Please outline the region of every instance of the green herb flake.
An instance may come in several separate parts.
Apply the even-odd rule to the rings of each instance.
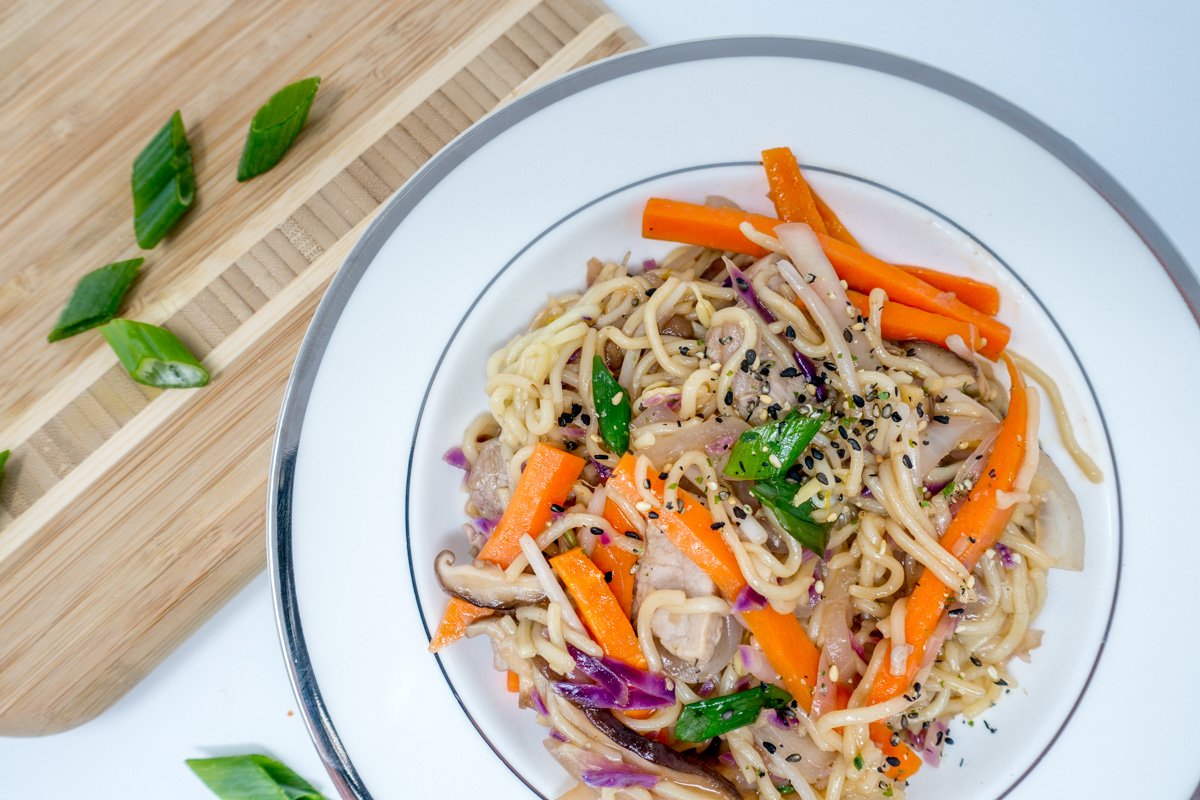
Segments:
[[[729,460],[724,471],[728,477],[743,480],[760,480],[783,475],[806,448],[828,418],[828,413],[823,411],[807,415],[802,414],[795,408],[782,420],[753,428],[742,433],[730,452]]]
[[[781,527],[802,545],[822,558],[828,543],[830,525],[815,522],[811,514],[816,510],[814,498],[797,506],[792,501],[801,486],[783,479],[757,481],[750,489],[751,493],[770,512]]]
[[[220,800],[326,800],[323,796],[310,784],[281,762],[264,755],[253,754],[205,759],[190,759],[185,762]]]
[[[700,742],[753,723],[764,708],[784,708],[792,702],[792,697],[785,690],[763,683],[758,686],[741,692],[723,696],[709,698],[685,705],[676,723],[675,737],[681,741]]]
[[[795,787],[790,783],[785,783],[785,784],[775,787],[779,794],[784,796],[797,793]]]
[[[941,491],[941,494],[946,497],[951,496],[954,492],[956,488],[956,484],[954,482],[950,482],[945,485]]]
[[[268,171],[280,162],[297,137],[304,125],[321,81],[320,77],[309,77],[286,86],[274,94],[255,114],[252,120],[238,167],[237,180],[243,182]]]
[[[80,279],[67,303],[63,309],[55,326],[48,336],[48,341],[53,342],[70,337],[89,329],[105,324],[115,316],[125,295],[137,276],[139,268],[145,262],[142,257],[106,265],[88,273]]]
[[[176,111],[165,126],[154,136],[134,161],[132,172],[132,186],[135,234],[139,247],[148,250],[153,249],[171,229],[194,202],[196,185],[190,148],[180,112]]]
[[[592,379],[592,395],[600,436],[608,449],[619,456],[628,450],[630,435],[631,405],[629,395],[608,370],[601,357],[597,355],[593,358]]]
[[[856,769],[861,771],[864,767],[864,762],[863,758],[861,754],[857,754],[853,760],[853,764]]]
[[[138,383],[161,388],[192,388],[206,385],[210,379],[210,374],[172,331],[145,323],[122,319],[115,319],[99,329],[133,379]]]

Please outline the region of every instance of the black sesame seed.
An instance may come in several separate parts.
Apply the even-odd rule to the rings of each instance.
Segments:
[[[591,457],[597,460],[609,460],[609,456],[607,454],[599,453]]]
[[[590,415],[585,413],[580,416],[581,421],[585,426],[590,425],[591,419]]]
[[[578,448],[578,443],[574,441],[568,440],[563,443],[565,448],[568,452],[572,452]]]
[[[654,294],[658,287],[652,287],[648,289],[644,293],[646,297],[650,297]]]
[[[844,340],[848,343],[853,343],[853,336],[849,328],[844,328],[842,332]]]
[[[849,438],[848,443],[851,449],[861,452],[861,445],[857,439]]]
[[[780,372],[780,377],[788,378],[795,377],[799,375],[799,371],[794,367],[787,367]]]
[[[724,527],[725,527],[726,523],[722,521],[718,521],[720,522],[715,522],[710,525],[710,528],[714,530],[719,530]]]
[[[732,390],[727,391],[724,399],[726,405],[732,405],[734,399]]]
[[[876,436],[879,430],[873,429],[867,432],[865,437],[868,442],[871,442]]]
[[[829,486],[829,480],[825,473],[817,473],[815,477],[822,485]]]
[[[819,450],[814,450],[811,455],[818,461],[824,461],[825,457],[823,452]]]
[[[664,481],[669,477],[669,473],[664,471],[665,472],[660,472],[658,476],[660,480],[664,480]]]
[[[796,339],[796,332],[792,326],[788,325],[785,329],[784,334],[787,339],[792,340]]]
[[[550,510],[555,513],[562,513],[566,510],[562,505],[556,504],[550,504]]]
[[[625,531],[624,534],[626,537],[637,540],[641,540],[641,536],[635,531]]]
[[[747,516],[745,511],[739,506],[733,506],[733,512],[735,517],[740,520],[744,520]]]
[[[899,412],[893,412],[891,416],[891,420],[896,423],[899,423],[903,420]]]
[[[907,469],[913,469],[913,463],[911,457],[907,454],[902,456],[902,461]]]
[[[777,750],[776,745],[770,742],[764,741],[763,744],[763,748],[770,754],[775,754]]]
[[[865,399],[856,394],[852,396],[852,400],[855,405],[859,408],[863,408],[865,405]]]
[[[901,765],[901,760],[895,756],[889,756],[885,759],[889,765],[893,767],[897,767]]]
[[[975,656],[970,656],[970,662],[977,667],[982,667],[982,662],[979,658]]]
[[[604,534],[604,530],[599,527],[594,526],[590,528],[590,531],[593,535],[600,536]]]
[[[615,574],[611,571],[606,571],[603,576],[606,583],[611,583]]]
[[[793,753],[786,757],[786,761],[792,763],[796,763],[801,761],[801,755],[797,753]]]
[[[650,519],[658,519],[659,515],[655,511],[651,511],[646,515]]]

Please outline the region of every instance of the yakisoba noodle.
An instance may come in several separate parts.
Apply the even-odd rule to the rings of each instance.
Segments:
[[[884,338],[885,290],[870,291],[868,315],[859,316],[807,230],[779,229],[780,238],[743,226],[749,240],[769,251],[761,257],[694,246],[679,247],[659,263],[590,262],[585,290],[551,298],[527,330],[487,360],[487,410],[466,431],[459,456],[468,472],[467,533],[475,556],[509,508],[536,447],[546,445],[581,458],[586,464],[544,526],[522,532],[507,560],[438,572],[450,593],[497,610],[468,614],[465,635],[491,637],[497,669],[510,672],[510,686],[548,729],[546,747],[579,782],[571,796],[615,798],[822,798],[904,797],[908,774],[897,775],[895,746],[935,764],[951,738],[947,724],[956,716],[977,717],[1017,685],[1006,665],[1038,647],[1042,633],[1034,626],[1054,561],[1038,544],[1044,507],[1075,502],[1044,475],[1058,472],[1037,446],[1038,394],[1027,386],[1026,448],[1012,486],[994,493],[997,508],[1009,514],[996,543],[970,569],[940,541],[989,462],[1009,406],[1006,371],[974,353],[960,336],[945,346]],[[696,743],[674,736],[688,705],[783,682],[758,640],[742,625],[747,606],[793,617],[819,653],[821,691],[780,708],[765,707],[748,723]],[[608,644],[554,558],[578,547],[601,563],[598,547],[630,566],[634,588],[629,634],[638,668],[630,686],[667,686],[668,697],[641,710],[613,701],[608,674],[595,678]],[[793,464],[783,464],[793,506],[809,508],[813,526],[828,536],[824,552],[812,553],[750,489],[755,482],[727,475],[730,452],[746,431],[779,424],[793,412],[828,415]],[[725,597],[661,527],[668,512],[688,513],[684,504],[701,503],[748,587],[737,598]],[[904,693],[872,703],[872,688],[885,674],[902,675],[914,645],[906,639],[906,613],[918,579],[926,571],[951,590],[947,610],[925,647],[930,655]],[[597,405],[596,356],[616,380],[633,417],[628,431],[634,493],[618,492],[610,477],[623,454],[610,449]],[[1055,393],[1049,377],[1037,371],[1037,381]]]

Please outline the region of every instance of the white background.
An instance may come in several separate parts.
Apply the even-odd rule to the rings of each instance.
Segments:
[[[993,4],[971,0],[883,2],[711,2],[608,0],[610,6],[651,44],[698,37],[744,33],[783,33],[844,41],[894,52],[958,74],[1016,103],[1080,145],[1134,195],[1194,266],[1200,263],[1200,228],[1195,225],[1200,167],[1200,58],[1195,45],[1200,23],[1200,4],[1183,0],[1155,3],[1019,0]],[[35,739],[0,739],[0,791],[13,798],[212,798],[182,763],[184,758],[260,751],[278,756],[326,792],[333,791],[300,720],[282,662],[266,577],[260,576],[133,691],[97,719],[68,733]]]

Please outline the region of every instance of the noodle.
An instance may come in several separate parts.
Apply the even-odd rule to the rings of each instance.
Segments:
[[[942,359],[883,337],[884,291],[871,290],[867,317],[838,306],[844,293],[829,265],[793,266],[780,239],[747,229],[745,235],[771,253],[761,259],[688,246],[675,249],[656,268],[636,273],[624,262],[590,262],[586,290],[550,299],[529,330],[514,337],[487,360],[487,409],[465,430],[461,449],[471,469],[468,510],[509,506],[536,447],[545,444],[580,455],[587,465],[548,523],[519,537],[520,554],[486,574],[505,584],[541,587],[542,600],[504,606],[466,631],[491,638],[498,668],[517,673],[522,705],[534,706],[552,733],[546,747],[584,784],[593,770],[627,769],[642,777],[592,785],[605,800],[713,800],[712,776],[669,768],[623,746],[561,688],[583,680],[581,665],[605,657],[604,637],[587,627],[594,620],[560,584],[551,560],[579,545],[594,557],[601,546],[633,561],[632,635],[648,673],[669,676],[667,695],[652,708],[613,706],[612,718],[633,737],[673,730],[691,705],[781,678],[736,608],[764,607],[797,618],[821,654],[822,704],[768,712],[705,743],[674,742],[674,750],[700,759],[739,791],[774,800],[791,791],[804,800],[840,800],[905,794],[905,781],[887,778],[890,763],[874,736],[877,723],[885,723],[893,741],[940,752],[946,725],[958,715],[980,715],[1016,683],[1005,667],[1012,656],[1026,658],[1042,637],[1032,626],[1045,599],[1050,557],[1035,544],[1040,500],[1028,488],[1039,468],[1037,392],[1029,387],[1023,453],[1015,483],[994,493],[996,508],[1010,515],[996,548],[969,562],[942,541],[996,444],[1007,401],[990,364],[957,339]],[[826,415],[793,464],[779,464],[791,509],[769,508],[750,481],[730,478],[726,461],[739,433],[787,418],[790,413]],[[717,586],[665,532],[659,515],[696,513],[699,504],[740,572],[742,594],[721,598]],[[617,379],[632,413],[626,494],[607,481],[623,453],[610,451],[593,391],[600,363]],[[909,596],[923,573],[949,587],[951,608],[927,639],[913,639]],[[1021,368],[1045,390],[1067,448],[1092,481],[1101,473],[1076,442],[1059,389],[1045,372],[1015,354]],[[888,675],[912,677],[909,692],[872,704],[870,687]],[[823,549],[794,532],[793,511],[821,533]],[[930,440],[951,419],[937,451]]]

